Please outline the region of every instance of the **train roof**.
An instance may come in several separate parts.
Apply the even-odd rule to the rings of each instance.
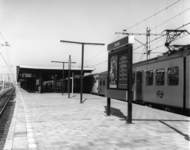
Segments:
[[[144,65],[153,63],[161,61],[163,61],[176,58],[181,57],[187,56],[190,55],[190,44],[182,46],[181,47],[178,51],[174,51],[169,53],[163,53],[163,56],[160,56],[147,60],[135,63],[133,63],[133,67]],[[108,74],[106,73],[109,71],[105,71],[103,72],[97,73],[86,75],[87,76],[102,75]]]
[[[163,55],[161,56],[156,57],[151,59],[139,62],[132,64],[135,66],[139,66],[148,64],[157,62],[162,61],[163,61],[176,58],[180,57],[184,57],[190,55],[190,44],[183,46],[177,51],[177,50],[175,51],[163,53]]]
[[[92,73],[88,74],[85,74],[84,77],[93,76],[99,75],[99,73]]]
[[[103,75],[107,74],[107,71],[105,71],[98,74]]]

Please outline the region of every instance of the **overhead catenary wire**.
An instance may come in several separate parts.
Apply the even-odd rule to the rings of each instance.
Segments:
[[[179,27],[174,30],[177,30],[190,24],[190,22],[188,23],[186,23],[186,24]],[[150,40],[150,43],[155,41],[160,38],[166,35],[167,34],[165,34],[161,36],[152,40],[151,42]],[[158,40],[158,42],[159,42],[159,41]]]
[[[163,46],[166,46],[163,44],[161,45],[156,47],[150,50],[151,51],[152,51]],[[186,35],[179,37],[176,39],[175,40],[175,41],[180,39],[184,37],[189,35],[190,34],[186,34]]]
[[[141,54],[139,61],[141,61],[143,59],[144,55],[145,53],[146,55],[145,50],[145,48],[144,48],[142,53],[135,53],[137,54]],[[104,61],[99,63],[92,66],[90,67],[94,67],[102,64],[107,62],[107,60]],[[165,45],[161,45],[157,47],[156,46],[153,50],[152,48],[151,51],[163,46]],[[189,34],[185,35],[176,39],[177,40],[184,37],[188,35]],[[163,53],[161,52],[154,52],[157,53]]]
[[[0,33],[0,34],[2,38],[4,41],[5,42],[7,42],[1,32]]]
[[[172,6],[181,1],[182,0],[179,0],[175,2],[161,10],[147,18],[127,28],[126,30],[135,26],[137,26],[137,31],[138,29],[138,25],[143,22],[147,23],[146,22],[147,20],[153,17],[154,17],[160,13],[165,10],[168,10],[168,8],[172,7]],[[190,9],[190,8],[187,9],[181,12],[175,16],[169,19],[162,23],[157,26],[156,25],[157,23],[155,19],[155,27],[149,30],[153,30],[156,29],[160,26],[168,22],[173,19],[179,15],[183,14],[184,13]],[[85,62],[85,63],[90,61],[100,54],[103,50],[101,51],[97,54]],[[134,51],[146,45],[142,43],[143,42],[137,41],[142,44],[143,45],[141,45],[133,50]],[[157,38],[156,38],[153,40],[148,43],[150,43],[157,40],[158,39],[166,35],[167,34],[165,34],[161,36]],[[119,34],[114,40],[120,36]],[[182,27],[185,26],[184,24]],[[100,64],[95,64],[98,65]]]
[[[139,61],[141,61],[143,58],[145,53],[146,54],[144,51],[146,50],[144,48],[142,54],[140,57]],[[188,23],[187,23],[181,26],[174,30],[177,30],[181,28],[190,24],[190,22]],[[150,43],[157,40],[158,39],[166,35],[166,34],[162,35],[160,37],[156,38],[149,42]],[[164,45],[160,45],[160,46],[157,46],[156,48],[149,50],[151,51],[155,49],[162,47],[161,46],[165,46]],[[139,48],[144,46],[143,43],[142,45],[133,50],[133,51]],[[176,40],[179,39],[178,37]],[[185,36],[187,36],[186,34]],[[184,36],[183,35],[183,37],[184,37]],[[180,38],[181,38],[181,37],[180,36]]]
[[[91,61],[93,59],[105,50],[107,47],[105,46],[102,50],[92,57],[83,63],[85,63]]]
[[[173,19],[179,15],[183,14],[184,13],[190,9],[190,7],[185,10],[181,12],[169,19],[155,27],[151,29],[150,30],[150,31],[156,29],[160,26],[164,24]],[[166,35],[166,34],[162,35],[160,37],[156,38],[153,40],[148,43],[150,43]],[[141,45],[133,50],[134,51],[144,46],[144,44]],[[181,26],[180,28],[185,26],[189,24],[190,24],[190,23],[188,23],[186,24]],[[157,14],[157,13],[153,15],[151,16],[153,16]],[[146,18],[144,21],[146,22]],[[178,27],[176,30],[179,29]],[[168,8],[170,7],[165,7]],[[150,18],[150,17],[149,16],[149,18]],[[139,23],[138,22],[138,24],[139,24]]]
[[[167,34],[164,34],[154,39],[149,42],[150,43],[157,40],[158,39],[166,35]],[[179,27],[174,30],[177,30],[181,28],[190,24],[190,22],[188,23],[186,23],[186,24]],[[143,44],[138,47],[132,50],[134,51],[144,46]]]
[[[146,49],[145,46],[139,60],[140,61],[143,59]]]
[[[168,6],[160,11],[149,17],[140,22],[139,22],[136,24],[128,28],[126,29],[128,29],[137,25],[138,27],[138,23],[139,24],[145,21],[145,22],[149,19],[163,11],[167,9],[180,1],[182,0],[179,0],[174,3]],[[85,63],[91,60],[100,54],[102,51],[100,52],[88,60],[83,63]],[[143,43],[138,40],[136,38],[135,40],[143,45],[143,46],[146,44],[142,44]],[[165,23],[167,23],[165,22],[155,27],[156,28],[160,26]],[[113,41],[119,37],[121,35],[118,35]],[[167,22],[170,21],[172,19],[173,19],[172,17],[169,21],[168,19]],[[141,46],[136,48],[136,49],[141,48],[139,47],[143,47]],[[187,11],[186,9],[184,12]],[[183,13],[182,11],[180,14]],[[177,17],[179,15],[178,13]],[[151,29],[152,30],[155,28]]]
[[[83,63],[86,63],[92,60],[93,59],[105,50],[106,50],[107,47],[105,46],[102,50],[92,57]],[[118,35],[112,40],[113,42],[120,37],[120,35]]]
[[[182,0],[179,0],[175,2],[161,10],[147,18],[142,20],[142,21],[139,22],[127,28],[126,29],[126,30],[131,28],[145,21],[146,21],[151,18],[165,10],[166,10],[171,7],[177,3],[181,1]]]
[[[12,71],[9,66],[7,62],[1,52],[0,54],[7,66],[9,70],[12,75],[14,81],[14,76]]]
[[[107,60],[104,61],[99,63],[92,66],[90,67],[94,67],[107,62]]]
[[[141,54],[139,61],[141,61],[143,59],[144,55],[145,53],[146,55],[145,50],[145,48],[144,48],[142,53]],[[186,23],[186,24],[179,27],[174,30],[176,30],[186,26],[190,24],[190,22],[188,23]],[[103,62],[96,64],[91,67],[94,67],[100,65],[108,61],[103,61]],[[158,39],[166,35],[166,34],[163,35],[157,38],[152,40],[151,42],[150,40],[150,43],[157,40]],[[151,50],[151,51],[163,46],[165,45],[161,45],[156,47],[152,49]],[[133,50],[133,51],[139,48],[144,46],[143,43],[142,45]],[[178,40],[180,38],[177,39],[175,40]],[[100,52],[96,55],[97,56]],[[94,55],[93,59],[95,57]],[[186,34],[185,36],[187,36]],[[181,38],[183,37],[179,37]],[[159,53],[161,53],[160,51]]]
[[[166,23],[180,15],[184,13],[189,10],[190,10],[190,7],[185,10],[181,12],[169,19],[155,27],[151,29],[150,30],[150,31],[153,30]]]
[[[139,61],[141,61],[143,58],[145,53],[146,54],[144,51],[145,51],[145,47],[143,50],[143,52],[144,53],[135,53],[137,54],[141,54]],[[92,66],[90,67],[94,67],[102,64],[107,62],[107,60],[104,61],[99,63]],[[151,49],[151,51],[160,47],[164,46],[165,45],[161,45],[153,49]],[[177,40],[184,37],[188,35],[189,34],[185,35],[176,39]],[[161,52],[154,52],[157,53],[163,53]]]
[[[0,33],[0,34],[5,43],[5,46],[10,46],[8,45],[10,44],[6,45],[7,43],[7,42],[1,32]],[[8,49],[7,47],[7,51],[8,59],[11,66],[11,63],[9,53]],[[1,55],[2,55],[2,54],[1,53]],[[11,71],[11,73],[12,73],[12,72]]]

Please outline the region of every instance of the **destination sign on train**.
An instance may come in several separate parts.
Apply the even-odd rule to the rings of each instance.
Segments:
[[[108,51],[114,50],[114,49],[122,47],[128,44],[134,44],[134,36],[128,36],[126,37],[121,39],[109,44],[108,47]]]

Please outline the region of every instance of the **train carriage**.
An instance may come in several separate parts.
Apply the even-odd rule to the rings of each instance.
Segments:
[[[187,57],[186,55],[186,88],[185,86],[186,90],[185,94],[186,98],[186,107],[189,111],[190,109],[190,53]]]
[[[133,67],[133,73],[136,78],[134,82],[134,100],[139,101],[145,102],[145,103],[162,105],[165,109],[172,108],[178,109],[189,110],[190,108],[189,103],[190,99],[189,95],[190,91],[190,83],[189,79],[190,71],[190,51],[189,45],[179,51],[175,53],[170,55],[166,55],[155,58],[134,64]]]
[[[150,104],[156,106],[161,106],[167,109],[175,109],[184,111],[189,113],[190,109],[190,45],[187,45],[177,51],[170,54],[165,55],[133,64],[133,101],[140,101],[145,104],[149,105]],[[104,95],[107,88],[107,71],[94,75],[98,77],[98,82],[94,82],[93,88],[98,86],[98,95]]]
[[[183,107],[183,101],[178,100],[183,98],[183,88],[184,84],[183,77],[184,70],[183,65],[183,58],[179,56],[175,56],[177,57],[171,58],[168,61],[168,56],[164,59],[159,60],[159,58],[154,60],[134,65],[133,69],[136,73],[136,86],[134,89],[136,96],[136,100],[140,100],[148,102],[159,103],[166,105],[174,106],[179,107]]]

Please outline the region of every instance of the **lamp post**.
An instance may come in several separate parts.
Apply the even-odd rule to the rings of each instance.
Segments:
[[[83,87],[83,66],[84,52],[84,45],[104,45],[106,44],[98,43],[90,43],[78,42],[70,41],[60,40],[60,42],[68,43],[77,44],[81,44],[82,46],[82,54],[81,58],[82,56],[81,61],[81,84],[80,99],[80,103],[82,103],[82,99]]]

